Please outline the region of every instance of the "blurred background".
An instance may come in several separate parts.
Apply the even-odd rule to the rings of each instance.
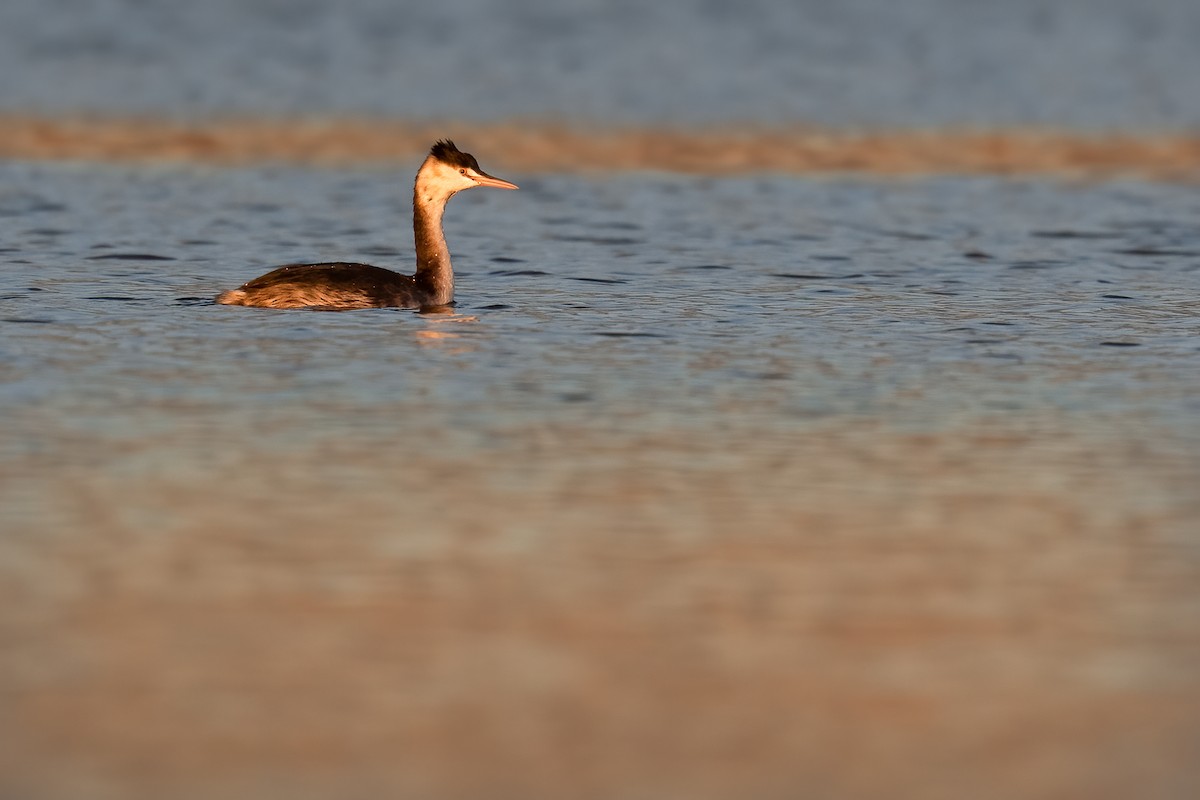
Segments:
[[[1194,44],[1200,32],[1200,10],[1189,0],[1013,0],[1002,5],[974,0],[852,0],[834,3],[821,0],[677,0],[654,4],[576,0],[449,0],[435,4],[365,0],[259,0],[194,3],[141,0],[7,0],[0,9],[0,110],[11,112],[167,115],[316,115],[493,120],[515,117],[613,124],[804,123],[833,126],[1036,125],[1148,129],[1189,127],[1200,122],[1200,57]]]

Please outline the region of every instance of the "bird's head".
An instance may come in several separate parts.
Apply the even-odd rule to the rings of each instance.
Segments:
[[[460,151],[451,140],[439,140],[432,147],[418,174],[418,186],[428,193],[429,199],[446,198],[461,190],[484,186],[507,189],[518,189],[515,184],[488,174],[482,170],[473,155]]]

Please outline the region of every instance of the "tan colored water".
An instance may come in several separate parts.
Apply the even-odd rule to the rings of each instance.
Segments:
[[[0,624],[7,647],[3,769],[10,795],[30,797],[660,797],[963,797],[1182,797],[1194,782],[1200,700],[1194,607],[1200,571],[1190,540],[1198,512],[1195,502],[1155,509],[1154,498],[1196,486],[1195,462],[1130,441],[969,429],[906,436],[871,424],[829,427],[769,448],[739,448],[740,436],[675,432],[616,438],[578,426],[518,428],[496,452],[466,459],[440,454],[437,433],[420,449],[368,449],[321,440],[278,459],[252,445],[185,474],[107,473],[86,465],[113,458],[105,443],[78,436],[69,444],[79,465],[44,473],[35,460],[8,465],[5,481],[32,482],[59,498],[53,525],[24,532],[20,576],[6,580]],[[142,437],[117,457],[133,463],[182,446],[162,434]],[[1147,509],[1129,501],[1113,514],[1111,497],[1145,498]]]

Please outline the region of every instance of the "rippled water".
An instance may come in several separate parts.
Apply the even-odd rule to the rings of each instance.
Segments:
[[[562,412],[557,385],[577,402],[635,402],[703,429],[717,423],[711,403],[722,392],[745,392],[790,424],[809,425],[814,418],[883,414],[894,424],[938,427],[979,420],[994,412],[1077,414],[1083,428],[1089,415],[1141,413],[1181,432],[1192,430],[1200,261],[1199,204],[1190,188],[1131,183],[1096,187],[988,180],[888,182],[776,179],[711,180],[635,174],[603,180],[553,176],[528,178],[518,195],[468,194],[454,201],[447,224],[459,285],[457,314],[444,318],[399,310],[323,315],[236,310],[209,305],[210,296],[282,262],[356,259],[411,270],[410,202],[407,175],[273,170],[203,171],[9,165],[5,170],[3,313],[11,346],[21,345],[5,391],[35,404],[79,396],[63,389],[75,378],[48,365],[94,370],[99,383],[126,386],[121,369],[156,369],[237,404],[276,403],[281,386],[262,399],[244,385],[288,353],[287,381],[328,380],[332,396],[369,403],[394,404],[414,382],[471,407],[468,428]],[[470,367],[425,384],[425,370],[447,363]],[[532,354],[565,357],[555,371]],[[517,375],[528,370],[546,372],[527,387]],[[435,333],[446,349],[415,347]],[[151,393],[183,389],[133,382]],[[903,400],[905,388],[919,388],[921,396]]]
[[[350,259],[409,269],[411,172],[0,164],[0,796],[19,798],[696,798],[1189,798],[1200,792],[1200,199],[1193,186],[985,179],[874,180],[509,174],[482,151],[484,166],[521,183],[520,193],[470,192],[453,200],[446,223],[459,281],[454,313],[269,311],[215,306],[210,298],[282,262]],[[659,123],[804,121],[828,125],[1024,124],[1144,129],[1200,125],[1200,5],[1188,0],[643,3],[215,0],[201,3],[8,0],[0,5],[0,112],[146,113],[156,118],[240,113]]]
[[[0,724],[0,762],[13,796],[496,796],[611,796],[638,785],[650,796],[788,796],[800,784],[833,796],[996,796],[1177,796],[1195,781],[1200,554],[1200,203],[1192,187],[961,179],[905,181],[687,178],[647,173],[597,178],[510,175],[523,190],[457,196],[446,216],[460,290],[454,314],[281,312],[214,306],[210,296],[285,261],[355,258],[408,269],[410,175],[290,169],[221,170],[6,164],[0,170],[0,628],[7,723]]]
[[[629,122],[800,121],[832,125],[1038,124],[1146,129],[1200,125],[1200,50],[1200,6],[1191,0],[1014,0],[1000,4],[938,0],[828,2],[783,0],[635,3],[451,0],[441,2],[214,0],[206,3],[67,0],[7,0],[0,8],[0,107],[7,111],[78,111],[164,114],[247,113],[398,115],[409,118],[491,119],[526,116]]]

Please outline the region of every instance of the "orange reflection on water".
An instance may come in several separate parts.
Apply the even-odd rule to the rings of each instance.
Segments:
[[[414,331],[418,344],[425,346],[437,346],[445,349],[452,339],[457,345],[450,347],[447,352],[471,352],[476,348],[459,333],[441,327],[448,324],[473,323],[479,321],[477,316],[456,314],[451,307],[446,306],[420,310],[420,317],[429,320],[431,327]]]

